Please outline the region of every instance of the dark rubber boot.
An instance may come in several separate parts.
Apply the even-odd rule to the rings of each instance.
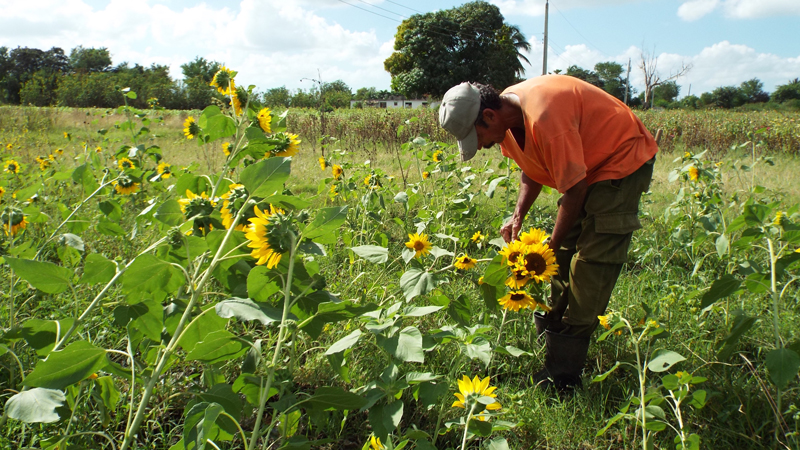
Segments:
[[[554,385],[557,389],[566,389],[581,385],[581,376],[588,350],[590,338],[573,336],[557,333],[547,330],[545,334],[546,344],[546,353],[545,368],[533,375],[534,384]]]
[[[536,337],[539,338],[544,334],[547,327],[547,319],[545,314],[537,310],[534,314],[534,320],[536,331]]]

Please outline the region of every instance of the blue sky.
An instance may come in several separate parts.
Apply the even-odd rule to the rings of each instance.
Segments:
[[[115,64],[124,61],[146,65],[154,63],[169,65],[172,77],[181,78],[180,65],[199,56],[222,62],[239,72],[239,84],[255,84],[260,90],[280,86],[309,89],[312,77],[328,81],[342,79],[354,89],[367,85],[388,90],[391,78],[383,69],[383,61],[391,54],[394,34],[400,21],[411,14],[455,7],[465,2],[443,0],[233,0],[204,3],[182,0],[0,0],[0,46],[49,48],[56,45],[68,51],[78,45],[109,48]],[[800,40],[794,38],[800,26],[800,0],[553,0],[550,5],[550,25],[549,70],[566,69],[572,63],[588,69],[602,61],[632,62],[631,82],[641,90],[641,71],[636,67],[643,50],[657,55],[659,72],[665,78],[685,63],[693,66],[687,75],[678,79],[682,94],[706,92],[723,85],[735,85],[755,77],[762,80],[767,91],[800,75]],[[544,0],[489,0],[498,6],[508,22],[519,26],[533,47],[528,56],[532,63],[526,74],[529,78],[541,74]]]

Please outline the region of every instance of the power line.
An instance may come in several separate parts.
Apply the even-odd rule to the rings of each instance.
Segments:
[[[362,3],[366,4],[380,10],[385,11],[389,13],[394,14],[404,19],[407,19],[407,17],[395,12],[367,2],[364,0],[356,0]]]
[[[384,0],[387,1],[389,3],[391,3],[402,7],[421,14],[424,14],[424,12],[411,8],[394,1],[390,0]]]
[[[347,2],[343,0],[337,0],[340,2],[358,9],[369,13],[375,15],[391,20],[395,22],[399,22],[401,23],[402,21],[386,16],[364,8],[358,6]]]
[[[566,17],[555,5],[554,7],[565,21],[585,40],[593,47],[598,50],[602,54],[604,58],[608,58],[605,52],[601,49],[592,43],[590,39],[583,35]]]

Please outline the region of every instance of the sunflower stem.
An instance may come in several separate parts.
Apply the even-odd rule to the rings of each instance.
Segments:
[[[125,431],[124,440],[120,450],[127,450],[131,445],[144,418],[145,412],[154,388],[175,349],[200,295],[201,289],[206,283],[215,269],[226,245],[236,226],[239,222],[245,209],[241,208],[234,219],[214,257],[194,290],[169,343],[159,355],[158,362],[147,382],[132,423]],[[245,203],[246,204],[250,201],[249,196]]]
[[[284,289],[284,302],[282,316],[278,331],[278,336],[270,366],[268,370],[268,375],[266,385],[260,394],[259,403],[259,407],[250,441],[249,448],[254,449],[261,434],[260,426],[266,403],[269,397],[269,393],[279,359],[283,343],[287,333],[287,321],[292,302],[291,301],[291,287],[293,279],[294,266],[298,240],[294,233],[290,233],[291,244],[289,257],[290,259],[286,282]]]
[[[461,450],[466,450],[466,445],[468,433],[468,430],[469,422],[471,419],[476,405],[474,401],[473,401],[468,414],[466,418],[465,427],[462,439]]]

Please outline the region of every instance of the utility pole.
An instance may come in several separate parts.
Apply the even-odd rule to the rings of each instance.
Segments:
[[[631,62],[631,58],[629,58],[628,67],[627,66],[626,85],[625,94],[624,98],[624,102],[627,106],[628,103],[628,99],[630,86],[630,80]]]
[[[545,10],[544,36],[543,45],[544,45],[543,52],[543,66],[542,75],[547,75],[547,64],[548,42],[548,24],[549,4],[549,0],[547,0]]]

